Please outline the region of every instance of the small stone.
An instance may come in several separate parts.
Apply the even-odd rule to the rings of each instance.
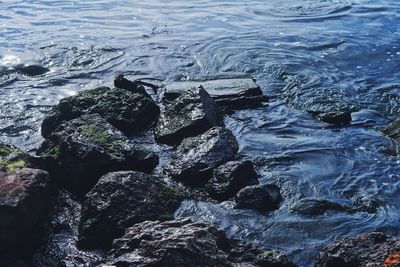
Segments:
[[[270,184],[259,185],[249,186],[242,189],[238,192],[235,198],[236,204],[235,208],[242,209],[253,209],[262,212],[266,212],[275,210],[279,208],[279,205],[282,200],[282,197],[280,193],[280,189],[276,185]]]
[[[332,112],[322,113],[317,116],[320,121],[331,124],[336,125],[345,125],[350,123],[352,119],[351,114],[351,112],[345,111],[336,111]]]
[[[345,206],[342,205],[338,203],[323,199],[309,198],[303,198],[298,201],[291,209],[293,212],[303,215],[321,215],[329,211],[349,212],[352,211],[352,208]]]

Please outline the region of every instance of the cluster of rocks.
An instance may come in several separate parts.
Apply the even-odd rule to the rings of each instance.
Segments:
[[[49,112],[42,125],[42,134],[45,139],[34,157],[28,155],[11,146],[0,145],[0,208],[2,212],[0,223],[0,262],[2,266],[13,266],[24,262],[36,266],[93,266],[97,265],[130,266],[235,266],[239,265],[256,266],[295,266],[282,254],[275,251],[264,251],[252,245],[229,238],[221,231],[210,225],[189,220],[174,220],[174,213],[183,199],[189,196],[181,188],[201,188],[213,198],[219,201],[236,198],[237,208],[254,208],[264,212],[278,208],[280,200],[279,189],[258,184],[257,174],[251,161],[237,158],[238,144],[232,133],[224,127],[223,113],[208,92],[202,87],[192,88],[165,106],[165,110],[160,115],[160,109],[145,89],[146,83],[128,80],[119,75],[115,81],[116,88],[102,87],[85,91],[64,99]],[[154,152],[132,140],[129,135],[146,131],[154,127],[154,138],[156,142],[175,146],[175,150],[164,174],[155,174],[154,170],[160,161]]]
[[[226,84],[219,82],[204,83],[207,88],[186,84],[185,90],[175,85],[166,89],[162,111],[146,90],[146,86],[156,91],[157,87],[140,81],[130,81],[119,75],[114,82],[116,88],[102,87],[85,91],[64,99],[52,109],[42,124],[42,134],[45,139],[35,156],[30,156],[11,146],[0,144],[0,262],[3,267],[27,263],[36,266],[230,266],[296,266],[278,251],[264,251],[252,245],[228,237],[214,226],[189,219],[174,219],[174,214],[184,198],[196,196],[186,192],[199,190],[215,201],[235,201],[235,208],[267,212],[279,209],[282,198],[279,188],[273,184],[260,184],[253,162],[238,155],[239,146],[234,135],[225,127],[221,105],[226,110],[260,105],[266,100],[259,87],[253,85],[251,80],[243,81],[248,90],[242,89],[240,82],[229,91],[222,90]],[[400,244],[379,232],[340,241],[324,249],[318,256],[316,266],[380,266],[387,263],[398,266]],[[170,161],[160,173],[154,171],[159,164],[159,158],[154,152],[132,140],[132,133],[154,132],[154,141],[161,145],[174,146]],[[352,212],[351,208],[324,200],[304,199],[291,208],[294,212],[314,216],[332,210]],[[383,131],[399,143],[399,124],[395,123]],[[330,119],[319,119],[333,122],[348,120],[348,115],[331,114]]]

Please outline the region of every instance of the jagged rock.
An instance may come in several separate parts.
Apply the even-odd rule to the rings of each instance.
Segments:
[[[173,101],[189,89],[201,86],[205,89],[220,107],[231,109],[238,109],[259,106],[268,101],[268,97],[264,96],[259,86],[255,83],[253,79],[247,78],[240,79],[226,79],[203,81],[194,81],[176,82],[171,84],[166,87],[163,100],[166,102]]]
[[[376,232],[364,234],[353,237],[348,237],[338,241],[333,244],[326,247],[318,254],[315,267],[335,267],[339,266],[344,267],[376,267],[389,266],[396,267],[400,266],[400,257],[399,253],[400,249],[400,242],[389,237],[382,233]]]
[[[298,213],[302,215],[321,215],[329,211],[349,212],[352,211],[352,208],[342,205],[341,204],[324,199],[308,198],[303,198],[298,201],[291,209],[293,212]]]
[[[394,140],[395,143],[397,148],[397,154],[400,154],[400,119],[397,120],[393,122],[382,130],[383,133]]]
[[[63,190],[57,193],[54,207],[50,214],[50,221],[47,227],[47,235],[43,244],[35,253],[33,257],[33,266],[41,267],[44,266],[57,266],[61,267],[78,266],[93,266],[102,259],[103,255],[93,252],[79,250],[77,247],[79,220],[80,220],[81,206],[78,200],[69,192]]]
[[[253,163],[249,160],[242,161],[231,161],[224,164],[215,169],[213,176],[207,183],[206,188],[212,197],[218,200],[223,201],[235,196],[238,191],[244,187],[258,184],[257,174],[254,168]]]
[[[69,97],[62,99],[58,105],[54,106],[48,115],[44,120],[42,124],[42,135],[46,138],[60,125],[64,122],[78,117],[85,114],[93,114],[97,113],[105,119],[111,124],[123,132],[129,134],[143,130],[149,125],[153,123],[157,120],[159,113],[159,108],[153,100],[141,94],[133,93],[127,90],[117,88],[113,89],[106,87],[100,87],[95,89],[83,91],[74,96]]]
[[[150,96],[145,89],[145,87],[139,82],[137,82],[131,81],[127,79],[121,74],[114,79],[114,86],[118,88],[129,90],[130,92],[135,93],[141,94],[149,98],[151,98]]]
[[[201,134],[205,132],[213,126],[224,126],[222,114],[216,104],[207,92],[200,86],[199,87],[193,88],[184,93],[170,104],[165,107],[165,112],[162,113],[155,129],[155,138],[157,142],[172,145],[178,145],[183,139]]]
[[[253,246],[238,240],[228,238],[223,232],[210,225],[198,222],[194,222],[189,219],[162,222],[144,222],[127,229],[124,236],[118,239],[114,240],[112,249],[109,254],[109,265],[122,266],[148,267],[153,266],[173,267],[178,266],[203,267],[224,266],[228,267],[241,266],[271,266],[291,267],[295,266],[282,254],[275,252],[265,252]]]
[[[317,115],[318,119],[323,122],[336,125],[345,125],[350,123],[352,119],[351,114],[351,112],[347,111],[332,111],[334,112],[321,113]]]
[[[180,191],[167,185],[158,178],[139,172],[132,171],[128,172],[115,172],[103,175],[93,189],[86,195],[82,205],[82,214],[79,231],[79,243],[83,248],[109,247],[113,239],[122,235],[125,229],[135,224],[148,220],[165,220],[172,219],[174,211],[178,208],[183,197]]]
[[[170,175],[175,179],[179,180],[191,186],[203,186],[211,177],[213,170],[220,165],[234,159],[238,150],[238,145],[236,140],[231,131],[221,127],[213,127],[202,135],[185,139],[182,142],[172,156],[172,160],[166,171]]]
[[[85,194],[97,181],[100,176],[111,171],[124,170],[138,170],[146,172],[150,172],[158,165],[158,157],[152,152],[144,148],[130,142],[127,137],[97,114],[90,114],[65,122],[56,129],[41,146],[38,151],[38,155],[47,158],[50,163],[48,167],[52,174],[61,184],[71,191],[78,194]]]
[[[30,250],[35,246],[38,239],[39,229],[38,224],[46,212],[49,195],[50,195],[49,176],[47,172],[39,169],[22,168],[4,172],[0,171],[0,265],[3,258],[17,256],[21,256],[25,250]],[[18,245],[18,251],[14,248]]]
[[[235,198],[236,206],[235,208],[244,209],[253,209],[262,212],[272,211],[278,209],[279,205],[282,200],[282,197],[280,193],[280,189],[276,185],[270,184],[259,185],[249,186],[242,189],[238,192]]]

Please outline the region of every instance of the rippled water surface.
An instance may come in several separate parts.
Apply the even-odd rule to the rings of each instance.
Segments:
[[[300,266],[310,266],[316,253],[321,247],[341,237],[379,229],[400,238],[400,159],[386,153],[394,146],[378,130],[400,114],[400,0],[354,0],[184,1],[75,1],[0,1],[0,140],[12,143],[28,151],[34,150],[42,141],[39,132],[41,121],[50,107],[66,96],[100,85],[111,85],[116,73],[125,73],[131,78],[146,78],[162,85],[175,81],[220,76],[228,77],[242,75],[254,77],[271,100],[268,106],[251,110],[239,111],[227,117],[226,122],[239,141],[242,155],[256,160],[262,182],[279,184],[285,199],[279,210],[266,214],[242,210],[233,210],[223,205],[186,201],[176,216],[189,216],[214,223],[227,231],[229,235],[256,243],[264,247],[285,250]],[[335,213],[308,218],[290,212],[290,206],[302,197],[318,197],[349,205],[362,199],[372,201],[379,206],[377,212]],[[352,124],[348,127],[334,128],[315,120],[307,110],[348,109],[354,111]],[[23,64],[35,64],[50,69],[45,75],[29,76],[16,70]]]

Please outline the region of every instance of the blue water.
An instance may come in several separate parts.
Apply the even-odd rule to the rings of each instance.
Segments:
[[[47,111],[62,98],[99,85],[112,85],[113,77],[118,73],[125,73],[130,78],[146,78],[163,86],[173,81],[219,76],[227,77],[241,75],[254,77],[271,100],[267,107],[236,112],[226,118],[226,124],[235,134],[240,144],[240,154],[256,160],[262,183],[273,182],[281,187],[284,201],[280,209],[271,213],[263,214],[242,210],[233,210],[225,205],[186,201],[176,216],[189,216],[214,223],[232,236],[253,242],[263,247],[283,250],[301,266],[311,266],[315,254],[321,247],[341,237],[379,229],[400,238],[400,159],[385,152],[394,145],[379,132],[379,128],[399,116],[400,110],[400,0],[344,0],[194,1],[43,1],[0,1],[0,141],[11,143],[27,151],[33,151],[41,143],[40,124]],[[307,218],[290,212],[290,206],[302,197],[319,197],[350,205],[360,199],[370,199],[380,204],[376,213],[359,212],[354,214],[336,213]],[[315,120],[306,110],[330,110],[343,108],[354,110],[352,123],[349,127],[335,128]],[[23,75],[13,69],[20,64],[38,64],[51,70],[47,74],[32,77]]]

